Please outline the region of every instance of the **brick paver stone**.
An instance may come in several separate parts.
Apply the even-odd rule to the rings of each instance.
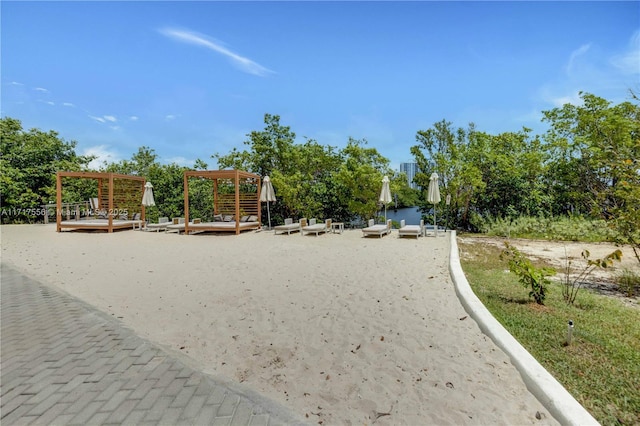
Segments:
[[[299,417],[275,403],[239,385],[226,385],[199,371],[195,370],[149,341],[142,339],[115,319],[83,302],[22,274],[9,265],[1,263],[1,326],[0,423],[5,424],[207,424],[264,425],[303,424]]]

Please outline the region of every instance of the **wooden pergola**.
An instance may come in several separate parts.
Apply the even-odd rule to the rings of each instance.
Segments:
[[[245,229],[255,229],[261,227],[261,214],[260,201],[261,179],[259,175],[239,170],[221,170],[199,171],[184,171],[184,204],[185,224],[184,228],[185,234],[189,234],[189,227],[194,231],[235,231],[236,235]],[[200,178],[213,180],[213,214],[234,215],[234,226],[228,226],[229,223],[210,222],[196,224],[190,223],[189,208],[189,178]],[[232,182],[234,193],[220,193],[219,188],[220,181]],[[255,216],[258,220],[249,224],[239,222],[242,216]]]
[[[67,172],[61,171],[56,174],[56,188],[57,192],[56,205],[56,214],[57,232],[61,232],[63,228],[97,229],[106,230],[110,233],[115,229],[134,228],[136,224],[140,225],[145,219],[145,207],[142,202],[146,180],[144,177],[112,173],[90,172]],[[100,220],[72,220],[62,221],[62,202],[63,178],[93,179],[97,181],[97,190],[98,194],[97,201],[98,205],[92,207],[105,212],[107,218]],[[140,219],[132,220],[130,213],[137,212],[138,206],[140,210]]]

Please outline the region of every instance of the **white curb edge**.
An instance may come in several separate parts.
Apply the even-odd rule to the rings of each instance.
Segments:
[[[599,425],[598,421],[547,371],[538,362],[490,313],[473,292],[461,268],[458,246],[456,240],[456,232],[452,229],[450,240],[449,272],[454,283],[457,295],[467,312],[478,324],[481,330],[487,335],[506,353],[521,375],[529,391],[541,402],[554,418],[564,425]]]

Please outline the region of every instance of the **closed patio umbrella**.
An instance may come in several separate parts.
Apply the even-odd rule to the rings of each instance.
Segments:
[[[441,200],[439,188],[438,183],[438,177],[437,173],[432,173],[429,184],[428,188],[427,201],[434,205],[434,235],[437,236],[436,206]]]
[[[390,189],[390,182],[388,177],[384,176],[382,180],[382,188],[380,196],[379,201],[383,203],[385,207],[385,225],[387,221],[387,204],[393,202],[392,197]]]
[[[146,206],[147,207],[154,206],[155,204],[153,193],[153,187],[151,183],[150,182],[146,182],[143,195],[142,201],[142,205]]]
[[[269,202],[275,202],[276,200],[275,192],[269,176],[264,176],[263,183],[260,196],[260,201],[267,203],[267,207],[269,228],[271,228],[270,215],[269,206]]]

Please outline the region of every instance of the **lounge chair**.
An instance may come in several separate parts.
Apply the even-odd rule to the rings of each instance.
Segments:
[[[292,218],[286,218],[285,221],[284,225],[279,225],[274,227],[274,235],[278,235],[276,234],[280,233],[282,234],[287,233],[289,236],[291,232],[296,232],[300,231],[301,227],[301,226],[300,222],[294,223]]]
[[[401,220],[401,224],[399,230],[399,237],[411,236],[415,236],[417,240],[417,238],[424,235],[424,220],[421,220],[419,225],[406,225],[405,220]]]
[[[372,218],[367,227],[362,229],[364,237],[371,236],[376,236],[381,237],[390,233],[392,227],[392,223],[391,219],[388,219],[386,224],[377,224],[377,226]]]
[[[166,230],[168,225],[170,224],[168,217],[160,217],[158,221],[158,223],[152,223],[146,224],[144,230],[149,231],[154,231],[158,232],[162,230]]]
[[[184,232],[185,228],[185,218],[173,218],[172,223],[166,226],[165,231],[167,233],[177,232],[179,235],[181,231]]]
[[[315,219],[310,219],[308,226],[301,227],[301,235],[304,235],[306,233],[314,233],[317,237],[321,233],[326,233],[331,230],[331,219],[327,219],[324,223],[317,223]]]

